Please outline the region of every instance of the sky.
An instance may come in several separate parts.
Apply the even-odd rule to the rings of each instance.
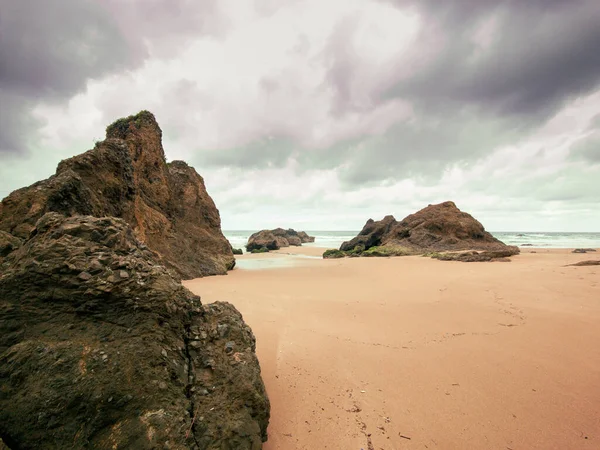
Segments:
[[[196,168],[220,211],[224,230],[288,227],[311,230],[359,230],[369,217],[378,220],[391,213],[399,219],[430,204],[451,200],[493,231],[600,231],[600,3],[596,0],[247,0],[0,0],[0,197],[53,174],[59,161],[90,149],[112,121],[145,109],[153,112],[163,131],[163,144],[168,160],[182,159]]]

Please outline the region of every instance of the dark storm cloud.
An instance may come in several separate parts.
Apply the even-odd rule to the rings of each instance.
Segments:
[[[419,42],[430,43],[434,40],[441,45],[441,52],[431,63],[408,79],[392,87],[387,94],[411,99],[427,109],[453,108],[465,104],[475,105],[486,111],[519,116],[519,120],[536,123],[549,117],[569,99],[596,89],[600,82],[600,21],[600,6],[596,0],[542,1],[473,1],[418,2],[424,24]],[[475,31],[489,20],[495,20],[495,31],[491,33],[489,45],[480,48]],[[400,5],[405,6],[410,2],[398,1]]]
[[[398,98],[413,104],[415,118],[396,124],[383,136],[365,138],[360,141],[330,149],[324,160],[340,169],[340,176],[347,188],[371,184],[381,184],[381,180],[400,179],[411,176],[438,177],[449,164],[464,165],[483,157],[500,145],[516,143],[557,113],[568,101],[595,91],[600,85],[600,4],[596,1],[564,0],[502,1],[480,0],[420,1],[399,0],[391,2],[400,8],[419,11],[422,25],[413,47],[397,66],[399,83],[392,75],[388,87],[382,86],[379,98],[371,99],[380,104]],[[348,47],[347,36],[352,28],[352,17],[334,32],[330,41],[330,67],[327,78],[337,96],[332,113],[341,114],[359,109],[361,104],[349,89],[360,70],[360,61]],[[594,159],[597,154],[592,142],[581,154]],[[434,56],[420,65],[421,54]],[[412,70],[412,57],[416,62]]]
[[[149,55],[146,43],[151,43],[153,52],[173,55],[182,42],[179,38],[209,30],[217,30],[221,23],[211,19],[215,1],[193,2],[189,0],[132,0],[127,2],[111,0],[0,0],[0,152],[23,153],[40,124],[31,115],[31,108],[39,101],[64,101],[85,88],[87,80],[136,67]]]
[[[123,66],[131,60],[127,45],[114,22],[98,2],[78,0],[0,0],[0,109],[0,152],[22,152],[29,136],[39,124],[30,116],[30,109],[35,101],[43,99],[56,100],[67,98],[83,88],[88,77],[102,75]]]

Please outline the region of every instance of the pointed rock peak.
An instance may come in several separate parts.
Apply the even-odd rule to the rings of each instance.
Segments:
[[[146,110],[142,110],[138,114],[119,119],[106,128],[106,139],[113,138],[126,139],[133,134],[135,135],[141,133],[156,133],[161,139],[162,135],[162,132],[153,114]]]
[[[442,203],[438,206],[441,206],[449,208],[454,208],[458,209],[456,205],[453,201],[447,201]],[[435,204],[434,206],[436,206]]]

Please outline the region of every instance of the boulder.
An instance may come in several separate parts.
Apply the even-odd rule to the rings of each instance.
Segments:
[[[50,211],[30,227],[30,239],[6,256],[0,280],[0,435],[8,447],[24,449],[96,448],[259,449],[266,436],[269,413],[269,405],[255,352],[255,337],[233,305],[218,302],[207,306],[180,284],[177,276],[152,249],[140,242],[126,221],[114,217],[66,216]]]
[[[296,236],[289,236],[287,237],[288,245],[291,246],[301,246],[302,244],[300,237]]]
[[[273,230],[262,230],[251,235],[246,246],[247,251],[251,252],[254,250],[264,249],[271,250],[277,250],[283,247],[294,246],[300,246],[306,242],[314,242],[314,237],[309,236],[304,232],[297,232],[292,229],[277,228]]]
[[[246,250],[250,252],[258,249],[265,248],[268,250],[278,250],[281,245],[281,238],[279,239],[270,231],[266,230],[262,230],[251,235],[246,246]]]
[[[297,233],[298,237],[300,238],[302,243],[311,243],[315,241],[315,237],[311,236],[309,236],[306,232],[302,231],[301,231]]]
[[[451,255],[439,259],[456,259],[466,261],[480,261],[506,257],[520,253],[518,247],[506,245],[494,237],[484,229],[483,225],[470,215],[459,210],[453,202],[449,201],[435,205],[431,205],[409,216],[398,222],[393,216],[387,216],[381,221],[368,220],[363,229],[355,238],[341,245],[340,250],[346,252],[353,252],[357,247],[364,248],[364,254],[374,247],[378,247],[378,253],[382,252],[382,248],[392,249],[394,254],[416,254],[467,251],[476,251],[478,255],[466,254],[459,258]],[[383,256],[390,256],[388,252],[383,251]]]
[[[151,112],[143,111],[136,115],[118,120],[107,128],[105,140],[97,143],[93,149],[61,162],[52,177],[11,193],[0,205],[0,230],[26,240],[38,221],[46,212],[56,212],[68,216],[76,215],[109,216],[121,218],[130,225],[138,239],[162,256],[163,262],[185,279],[225,273],[234,267],[235,261],[230,245],[222,233],[219,212],[206,190],[202,177],[191,167],[181,161],[166,162],[162,142],[162,132]]]

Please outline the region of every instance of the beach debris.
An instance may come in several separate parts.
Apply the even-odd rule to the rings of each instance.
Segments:
[[[577,248],[573,250],[572,253],[583,253],[592,252],[596,252],[596,249],[590,248]]]

